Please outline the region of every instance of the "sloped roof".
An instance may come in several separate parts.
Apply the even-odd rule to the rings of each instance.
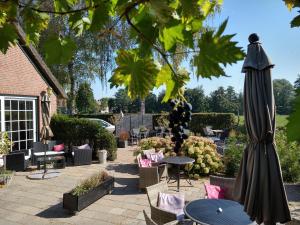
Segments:
[[[26,44],[26,34],[18,23],[13,24],[15,25],[16,30],[19,37],[19,41],[20,45],[25,52],[32,61],[42,76],[47,82],[53,90],[59,97],[67,99],[67,96],[63,88],[58,81],[44,61],[36,49],[31,44],[29,45]]]

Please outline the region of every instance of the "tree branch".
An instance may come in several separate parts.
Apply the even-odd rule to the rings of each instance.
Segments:
[[[32,10],[40,13],[46,13],[53,14],[64,15],[71,14],[79,12],[84,11],[91,9],[95,9],[99,7],[100,5],[88,6],[78,9],[71,10],[67,11],[59,11],[45,10],[37,8],[27,5],[21,4],[23,3],[18,3],[18,7],[20,8],[24,8],[28,7]]]

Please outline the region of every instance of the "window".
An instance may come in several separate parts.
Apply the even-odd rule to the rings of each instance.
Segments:
[[[36,141],[36,98],[8,97],[0,96],[0,117],[1,131],[6,131],[14,144],[12,148],[13,151],[29,149],[33,147],[33,142]]]

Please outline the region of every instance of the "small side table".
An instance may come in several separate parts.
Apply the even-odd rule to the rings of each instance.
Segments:
[[[180,188],[180,166],[192,163],[196,162],[195,161],[195,160],[191,158],[183,156],[177,156],[173,157],[170,157],[164,158],[159,162],[161,163],[165,163],[175,165],[177,168],[177,192],[179,192]]]

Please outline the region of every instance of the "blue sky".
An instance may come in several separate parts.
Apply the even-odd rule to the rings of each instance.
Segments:
[[[290,22],[296,14],[295,10],[290,13],[282,0],[243,0],[239,1],[233,0],[224,0],[221,13],[208,21],[208,25],[217,26],[228,17],[229,21],[225,32],[229,34],[236,33],[234,40],[239,42],[238,46],[242,46],[246,51],[248,43],[248,36],[252,33],[256,33],[260,36],[260,40],[265,50],[275,65],[273,72],[273,79],[286,79],[293,83],[300,72],[300,28],[290,28]],[[244,75],[240,72],[243,62],[241,61],[231,66],[227,66],[225,70],[227,75],[232,77],[215,78],[211,80],[207,79],[198,79],[194,76],[186,86],[191,88],[202,85],[207,95],[220,86],[233,86],[238,93],[243,90]],[[98,79],[92,86],[94,93],[96,99],[113,96],[117,89],[110,89],[109,84],[102,86]],[[162,89],[153,91],[157,94]]]

